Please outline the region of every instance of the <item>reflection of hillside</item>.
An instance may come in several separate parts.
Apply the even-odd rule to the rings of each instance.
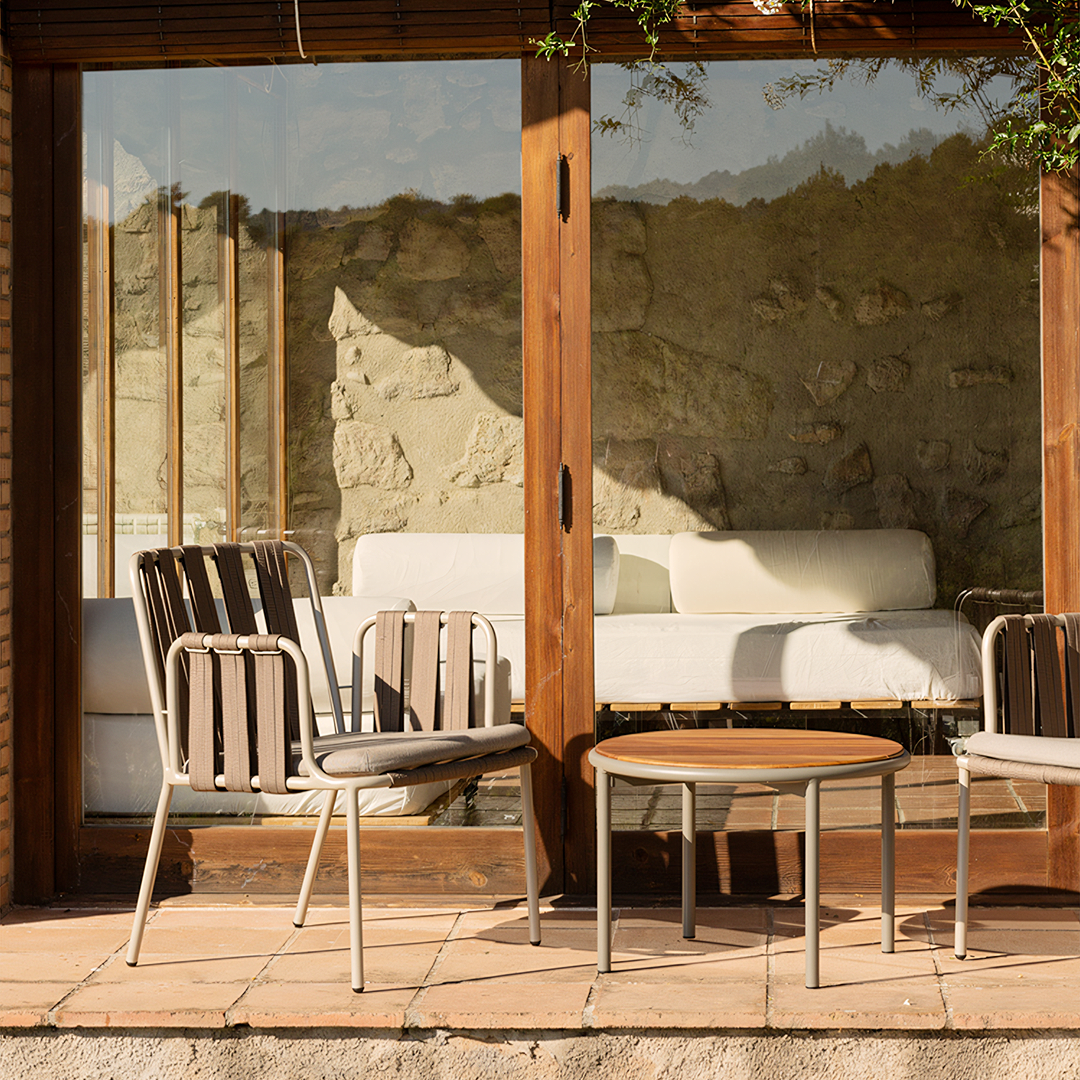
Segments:
[[[592,211],[595,524],[602,531],[659,533],[706,528],[918,527],[931,534],[937,554],[940,594],[945,602],[962,586],[982,581],[1037,588],[1039,577],[1039,415],[1037,223],[1026,211],[1023,176],[980,164],[978,147],[962,134],[912,156],[920,135],[905,141],[898,166],[876,161],[858,137],[831,128],[800,150],[812,176],[793,185],[770,163],[784,193],[740,207],[723,198],[598,199]],[[442,202],[403,194],[373,206],[290,212],[286,220],[291,496],[296,527],[321,530],[345,568],[355,535],[372,531],[519,531],[522,518],[521,215],[518,195]],[[161,464],[144,449],[148,419],[164,413],[164,386],[158,375],[155,207],[148,202],[122,222],[116,233],[119,415],[128,425],[118,450],[122,494],[133,509],[155,504]],[[205,506],[220,506],[222,349],[218,271],[220,198],[182,207],[185,377],[197,409],[188,418],[190,466],[205,475]],[[240,212],[240,348],[246,402],[265,409],[267,219]],[[821,167],[823,147],[843,166],[873,169],[859,181]],[[265,439],[258,431],[244,465],[260,469]]]
[[[826,123],[825,129],[779,159],[773,156],[763,165],[755,166],[736,174],[726,170],[712,172],[692,184],[658,179],[631,188],[612,184],[597,192],[597,197],[663,205],[677,197],[688,197],[699,200],[721,199],[734,205],[743,205],[753,199],[771,200],[780,196],[818,173],[822,168],[842,175],[848,184],[865,179],[881,164],[899,164],[915,156],[928,156],[941,139],[926,128],[910,131],[897,147],[887,143],[874,153],[868,152],[864,137]]]

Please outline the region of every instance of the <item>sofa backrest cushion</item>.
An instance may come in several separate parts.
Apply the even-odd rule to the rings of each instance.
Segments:
[[[360,536],[353,555],[353,596],[375,593],[408,597],[418,610],[472,610],[488,615],[523,615],[525,602],[524,536],[520,534],[457,534],[385,533]],[[612,536],[594,536],[594,613],[609,614],[614,604],[619,578],[619,550]]]
[[[652,615],[671,612],[671,599],[668,567],[671,536],[667,534],[617,534],[615,538],[619,551],[618,588],[612,610],[612,614],[647,613]]]
[[[882,530],[711,532],[675,534],[671,543],[670,574],[673,609],[683,613],[798,613],[906,610],[932,608],[936,597],[934,552],[927,536],[916,530]]]

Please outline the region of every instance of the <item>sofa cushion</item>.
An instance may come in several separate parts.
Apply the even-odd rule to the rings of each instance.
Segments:
[[[358,539],[353,556],[353,595],[392,594],[409,597],[418,610],[471,610],[487,615],[523,615],[525,603],[524,542],[523,534],[458,534],[387,533],[363,535]],[[597,536],[593,548],[594,614],[610,614],[615,601],[619,574],[619,549],[611,536]]]
[[[670,574],[673,609],[683,613],[777,613],[866,612],[933,608],[936,593],[934,555],[929,539],[917,530],[769,531],[679,533],[671,539]]]
[[[614,538],[619,551],[617,592],[611,614],[644,613],[664,613],[672,611],[668,568],[671,538],[670,534],[617,534]]]
[[[128,598],[88,598],[83,600],[82,681],[83,708],[86,713],[112,714],[150,714],[152,707],[142,657],[133,601]],[[345,684],[351,682],[353,636],[357,626],[367,617],[382,609],[411,610],[411,603],[399,597],[382,596],[360,599],[345,597],[322,597],[322,604],[338,678]],[[317,637],[309,601],[297,598],[294,603],[301,640],[311,671],[312,697],[315,711],[320,714],[331,712],[329,694],[322,673]],[[219,600],[219,617],[224,621],[224,613]],[[255,600],[256,611],[261,610],[261,602]]]

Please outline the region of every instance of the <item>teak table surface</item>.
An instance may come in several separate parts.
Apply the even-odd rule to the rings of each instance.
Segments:
[[[613,737],[597,744],[594,753],[617,762],[628,762],[672,768],[703,769],[711,768],[756,770],[818,768],[876,762],[905,755],[904,748],[895,741],[874,736],[838,732],[773,729],[710,729],[700,730],[645,732]]]

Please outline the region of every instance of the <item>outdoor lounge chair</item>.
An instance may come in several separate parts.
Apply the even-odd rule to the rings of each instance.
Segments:
[[[972,773],[1052,784],[1080,785],[1080,614],[999,615],[985,630],[982,645],[984,728],[967,739],[963,754],[956,759],[959,769],[959,793],[955,954],[960,960],[966,956],[970,825],[970,777]],[[998,706],[999,673],[1003,676],[1000,727]],[[999,635],[1004,639],[1001,651],[996,647]],[[1062,635],[1065,663],[1061,662]]]
[[[347,731],[311,560],[297,544],[263,540],[256,543],[158,549],[136,553],[130,565],[137,620],[163,767],[163,778],[127,956],[129,966],[137,963],[174,788],[185,785],[201,791],[326,791],[294,917],[296,926],[303,925],[338,791],[345,793],[352,989],[363,990],[358,793],[365,789],[481,775],[517,767],[520,772],[530,939],[539,943],[539,917],[530,771],[536,753],[522,724],[495,724],[496,640],[489,621],[475,613],[408,613],[409,634],[403,612],[381,612],[377,618],[374,731],[361,732],[361,657],[354,658],[353,710]],[[285,555],[297,557],[303,565],[332,705],[335,734],[316,735],[310,692],[309,666],[300,647]],[[473,727],[473,626],[483,629],[486,640],[482,727]],[[261,626],[244,579],[249,560],[254,560],[262,606]],[[209,565],[217,567],[227,624],[224,630],[210,584]],[[444,676],[440,682],[440,639],[449,642]]]

